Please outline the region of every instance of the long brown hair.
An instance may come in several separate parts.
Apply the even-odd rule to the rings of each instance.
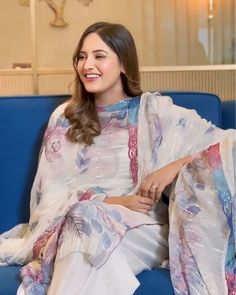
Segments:
[[[101,127],[96,109],[94,97],[93,93],[88,93],[80,79],[77,68],[80,53],[85,37],[92,33],[97,33],[102,40],[114,51],[123,67],[125,74],[121,73],[122,86],[125,94],[130,97],[140,95],[142,92],[140,88],[140,80],[138,60],[136,48],[133,37],[126,27],[120,24],[115,24],[104,22],[97,22],[87,28],[82,35],[73,56],[73,66],[76,72],[75,83],[75,89],[71,100],[65,110],[65,117],[70,121],[70,127],[67,132],[67,138],[72,142],[77,142],[84,143],[91,145],[95,136],[98,136],[101,132]]]

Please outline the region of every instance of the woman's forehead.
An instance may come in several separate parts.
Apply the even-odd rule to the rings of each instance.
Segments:
[[[88,35],[87,35],[83,41],[81,49],[81,51],[102,51],[102,50],[107,52],[111,51],[111,49],[101,38],[97,33],[92,33]]]

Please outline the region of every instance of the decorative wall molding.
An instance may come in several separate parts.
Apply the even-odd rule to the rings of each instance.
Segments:
[[[54,20],[50,22],[50,25],[56,27],[65,27],[69,24],[64,20],[64,16],[63,15],[65,7],[67,0],[61,0],[60,4],[59,5],[55,4],[53,0],[44,0],[50,9],[53,11],[54,15]],[[30,6],[30,0],[19,0],[19,4],[22,6]],[[85,6],[89,6],[90,2],[94,1],[92,0],[77,0],[80,2]]]
[[[44,0],[47,4],[49,8],[53,11],[54,15],[54,20],[50,22],[51,27],[52,26],[59,27],[64,27],[68,25],[67,21],[66,23],[63,16],[65,5],[67,0],[61,0],[59,7],[51,0]]]
[[[19,0],[19,4],[22,6],[29,6],[30,4],[30,0]]]

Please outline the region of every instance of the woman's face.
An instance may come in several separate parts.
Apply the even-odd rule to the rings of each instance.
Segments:
[[[117,56],[106,43],[103,42],[99,35],[95,33],[90,33],[84,40],[79,56],[77,68],[80,78],[87,92],[94,93],[97,103],[111,103],[124,97],[123,88],[120,74],[122,70],[122,66]]]

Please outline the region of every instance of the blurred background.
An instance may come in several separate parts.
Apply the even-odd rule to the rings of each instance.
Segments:
[[[31,94],[62,94],[69,92],[68,85],[73,79],[72,56],[77,43],[82,33],[87,26],[97,21],[106,21],[122,23],[131,31],[136,42],[140,63],[140,70],[143,90],[196,90],[213,92],[220,95],[222,99],[230,99],[235,98],[235,57],[236,53],[235,44],[235,0],[74,0],[2,0],[0,12],[0,95]]]

